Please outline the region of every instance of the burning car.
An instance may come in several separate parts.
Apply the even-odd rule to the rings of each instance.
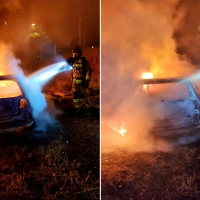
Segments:
[[[32,109],[29,101],[25,94],[21,85],[16,76],[12,75],[0,75],[0,133],[15,132],[17,132],[23,130],[27,128],[32,128],[34,124],[34,121],[32,115]]]
[[[198,87],[198,81],[190,77],[176,77],[174,78],[156,78],[142,79],[137,81],[135,85],[135,98],[139,99],[151,114],[152,125],[149,130],[150,134],[157,136],[165,136],[167,137],[185,135],[200,130],[200,87]]]

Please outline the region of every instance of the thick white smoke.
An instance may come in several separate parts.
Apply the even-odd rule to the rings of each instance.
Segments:
[[[109,1],[103,0],[102,3],[102,52],[101,73],[102,129],[102,145],[107,144],[109,139],[111,144],[121,142],[114,137],[108,139],[110,130],[107,122],[117,120],[126,122],[129,137],[123,145],[126,147],[128,146],[136,150],[170,149],[173,145],[169,144],[164,145],[163,142],[155,145],[154,141],[148,137],[148,129],[152,126],[151,117],[151,112],[143,107],[140,98],[138,101],[134,99],[134,94],[133,87],[135,80],[141,78],[143,72],[151,71],[155,77],[168,77],[186,75],[194,70],[194,66],[187,60],[179,57],[176,52],[176,44],[173,38],[174,29],[181,20],[184,10],[179,14],[175,8],[179,2],[174,0],[168,1],[151,0],[117,1],[113,0]]]
[[[19,81],[22,85],[23,89],[27,96],[30,102],[33,109],[33,116],[36,122],[36,125],[38,129],[43,129],[45,128],[47,124],[51,124],[56,122],[54,117],[59,114],[61,113],[55,106],[52,102],[48,96],[48,101],[44,94],[42,93],[42,89],[40,84],[36,82],[32,81],[32,79],[27,78],[20,67],[20,60],[16,58],[15,57],[12,51],[12,45],[7,45],[3,43],[0,43],[0,74],[14,74],[18,76]],[[49,102],[49,105],[46,103]],[[54,112],[51,111],[53,110]]]

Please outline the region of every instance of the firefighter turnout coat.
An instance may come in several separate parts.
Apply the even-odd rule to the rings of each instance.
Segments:
[[[73,67],[72,76],[72,83],[73,99],[74,103],[77,108],[81,106],[80,103],[85,104],[86,102],[85,98],[86,94],[85,95],[85,90],[88,86],[90,81],[92,72],[89,61],[84,57],[83,56],[76,58],[71,57],[66,61]]]

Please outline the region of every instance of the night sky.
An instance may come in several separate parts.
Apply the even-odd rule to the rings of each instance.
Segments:
[[[0,0],[0,29],[1,41],[7,44],[12,44],[14,50],[21,50],[22,48],[26,48],[27,42],[26,38],[30,33],[30,26],[33,22],[37,25],[43,25],[43,29],[45,30],[50,41],[58,46],[58,47],[69,48],[73,45],[78,42],[79,14],[81,17],[81,29],[81,33],[82,37],[81,44],[87,47],[95,46],[99,48],[100,34],[100,4],[99,0],[40,0]]]

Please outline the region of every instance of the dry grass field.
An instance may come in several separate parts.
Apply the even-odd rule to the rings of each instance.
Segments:
[[[144,151],[139,151],[135,152],[127,148],[118,147],[114,151],[104,152],[102,153],[101,176],[101,190],[102,200],[150,200],[148,199],[155,200],[196,200],[200,199],[200,142],[199,140],[186,144],[179,145],[168,151],[159,151],[159,150],[150,152]]]

